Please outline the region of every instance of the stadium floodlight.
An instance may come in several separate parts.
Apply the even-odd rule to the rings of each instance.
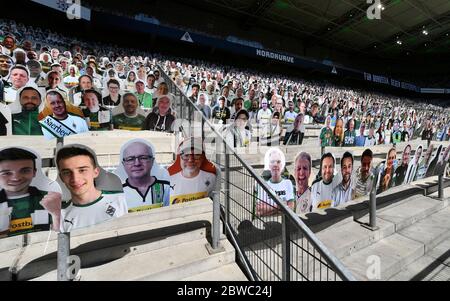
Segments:
[[[398,45],[402,45],[402,41],[401,40],[397,40],[397,42],[396,42]]]
[[[427,30],[423,30],[422,33],[427,36],[429,34]]]

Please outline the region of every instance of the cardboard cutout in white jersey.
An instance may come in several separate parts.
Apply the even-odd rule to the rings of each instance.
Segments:
[[[36,157],[35,161],[36,173],[29,186],[28,192],[21,196],[7,197],[3,187],[0,184],[0,238],[13,235],[18,235],[31,232],[44,231],[51,229],[58,230],[61,211],[61,187],[56,181],[52,181],[42,173],[42,160],[39,154],[33,150],[25,147],[7,147],[0,149],[0,152],[12,148],[24,150],[32,154]]]
[[[106,171],[99,165],[97,157],[95,153],[92,149],[85,145],[77,144],[71,144],[69,145],[65,145],[64,148],[69,147],[77,147],[82,148],[87,150],[94,155],[96,165],[100,171],[99,176],[95,180],[95,186],[98,190],[113,191],[118,191],[123,192],[122,187],[121,180],[114,174]],[[60,184],[63,196],[62,197],[63,202],[68,202],[71,198],[70,192],[62,181],[58,172],[57,182]]]
[[[116,170],[114,172],[121,180],[128,206],[129,212],[135,212],[147,210],[169,205],[170,201],[170,177],[168,171],[157,163],[155,158],[156,152],[154,146],[148,141],[140,138],[130,140],[121,147],[118,165]],[[147,146],[150,150],[153,158],[152,167],[150,171],[150,176],[155,177],[155,180],[151,186],[148,186],[145,193],[140,192],[138,188],[133,186],[133,184],[129,182],[128,177],[129,177],[124,167],[124,162],[123,162],[125,150],[130,146],[137,143]]]
[[[61,211],[61,232],[70,232],[76,229],[93,226],[97,224],[102,223],[127,214],[128,210],[120,179],[112,173],[107,172],[99,166],[95,152],[87,146],[78,144],[71,144],[65,146],[58,151],[57,156],[60,151],[66,148],[74,147],[84,149],[90,152],[94,156],[95,164],[99,169],[99,176],[94,180],[95,188],[101,192],[100,196],[97,200],[93,200],[86,204],[81,205],[73,203],[70,192],[58,175],[58,180],[61,184],[63,192],[63,200],[66,201]]]

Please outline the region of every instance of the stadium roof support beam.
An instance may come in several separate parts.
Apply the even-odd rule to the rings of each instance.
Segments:
[[[418,1],[405,0],[405,2],[419,11],[430,19],[437,25],[440,27],[444,26],[435,18],[435,17],[431,11],[425,4]]]
[[[267,9],[269,9],[275,1],[276,0],[254,0],[250,7],[248,9],[249,15],[245,17],[241,23],[241,26],[246,29],[250,29],[254,23],[255,23],[259,20],[261,16],[263,16]]]
[[[408,35],[415,37],[420,37],[422,29],[423,29],[424,25],[429,31],[433,29],[432,25],[436,26],[436,24],[440,24],[439,27],[441,28],[447,26],[450,22],[450,15],[449,11],[444,13],[435,17],[436,22],[431,22],[427,20],[407,30]],[[402,36],[402,31],[397,33],[383,40],[383,43],[389,47],[392,47],[393,43],[397,38],[398,36]],[[413,51],[421,47],[422,43],[419,43],[418,46],[407,45],[403,47],[408,47],[407,51]],[[446,40],[445,36],[440,38],[434,38],[428,41],[430,43],[436,41],[440,42]],[[375,45],[372,45],[363,50],[369,50]]]
[[[333,24],[333,28],[337,27],[342,28],[343,26],[339,24],[334,22],[334,20],[331,20],[322,15],[320,15],[305,8],[299,8],[296,4],[289,0],[288,0],[289,4],[295,9],[298,10],[303,13],[319,19],[325,20],[326,21],[330,23],[328,24]],[[314,32],[316,33],[310,33],[309,35],[311,39],[309,40],[314,40],[312,39],[319,40],[327,41],[331,40],[329,34],[325,35],[322,33],[318,34],[318,32]],[[370,35],[367,33],[365,33],[360,30],[354,29],[354,33],[358,34],[358,35],[366,37],[369,36],[373,39],[375,39],[378,43],[383,44],[383,42]],[[338,40],[334,39],[333,40],[334,43],[338,43],[342,45]],[[353,46],[351,45],[346,45],[353,50],[355,50]],[[301,3],[306,6],[310,4],[307,3]],[[354,9],[357,11],[360,9],[356,8]],[[360,49],[359,49],[355,51],[360,51]],[[365,10],[364,12],[364,17],[365,15]],[[327,30],[328,32],[328,28],[327,26]]]

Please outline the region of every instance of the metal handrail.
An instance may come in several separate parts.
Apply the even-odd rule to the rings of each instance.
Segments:
[[[352,274],[344,266],[337,257],[332,254],[328,249],[305,224],[288,206],[284,204],[261,177],[257,175],[253,168],[246,163],[235,151],[232,147],[229,146],[227,142],[220,133],[219,134],[210,122],[198,109],[192,102],[190,98],[182,91],[179,91],[184,98],[189,102],[192,107],[200,113],[203,120],[223,143],[225,146],[225,153],[234,155],[242,165],[251,175],[255,180],[276,203],[283,215],[288,217],[288,220],[306,236],[309,241],[327,261],[335,272],[340,276],[342,280],[352,281],[356,280]],[[165,69],[159,66],[161,73],[166,79],[170,81],[172,87],[179,90],[172,78],[166,74]],[[218,141],[214,142],[218,144]]]

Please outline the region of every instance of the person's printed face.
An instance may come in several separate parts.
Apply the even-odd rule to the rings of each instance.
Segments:
[[[94,110],[92,109],[98,108],[99,104],[99,100],[97,99],[97,95],[93,93],[87,93],[86,95],[85,93],[84,99],[83,97],[86,107],[90,110]]]
[[[200,168],[203,162],[203,155],[198,152],[198,151],[191,150],[193,151],[187,151],[180,154],[181,162],[181,166],[183,171],[183,175],[188,176],[194,175],[200,171]]]
[[[64,100],[62,100],[60,96],[54,95],[47,95],[47,99],[49,106],[53,112],[54,115],[58,117],[61,117],[66,115],[66,106]]]
[[[331,122],[331,118],[327,118],[326,121],[326,127],[330,127]]]
[[[282,169],[281,171],[282,165],[282,160],[281,155],[277,152],[272,152],[269,157],[269,167],[272,177],[277,177],[278,179],[281,175]]]
[[[69,70],[70,75],[73,77],[75,76],[75,68],[73,67],[72,66]]]
[[[99,168],[94,167],[91,160],[89,156],[84,155],[80,155],[65,159],[61,160],[59,163],[59,171],[60,177],[63,182],[71,193],[72,197],[75,196],[81,198],[85,195],[93,191],[95,188],[94,180],[97,178],[100,172]]]
[[[81,78],[80,82],[80,86],[82,90],[87,90],[92,88],[92,83],[90,79],[87,77],[85,76]]]
[[[28,51],[27,54],[27,58],[30,60],[37,60],[38,58],[37,53],[33,51]]]
[[[129,81],[133,82],[134,80],[135,82],[136,76],[134,72],[130,72],[129,77]],[[149,86],[152,81],[151,81],[149,77],[147,80],[148,85],[149,83]]]
[[[374,136],[374,130],[375,129],[371,128],[369,130],[369,136],[372,137]]]
[[[57,71],[61,76],[63,73],[63,68],[60,66],[54,66],[50,69],[53,71]]]
[[[87,67],[86,70],[86,74],[90,75],[92,77],[94,73],[94,71],[92,67]]]
[[[0,71],[1,73],[6,75],[8,73],[11,66],[11,62],[8,58],[4,57],[0,57]]]
[[[257,101],[253,101],[255,102],[252,102],[252,109],[254,109],[255,110],[259,108],[259,105]]]
[[[331,181],[333,177],[334,165],[333,158],[329,157],[326,157],[322,162],[321,172],[322,174],[323,181],[327,183],[331,182]]]
[[[303,187],[308,186],[308,181],[310,176],[311,170],[310,164],[308,160],[304,159],[299,159],[297,162],[296,169],[295,167],[296,177],[297,183],[299,183],[299,185]]]
[[[48,55],[44,55],[43,58],[44,63],[48,63],[50,59]]]
[[[236,101],[235,106],[235,110],[236,112],[242,109],[243,105],[243,104],[242,100],[238,100],[240,101]]]
[[[282,101],[277,101],[275,106],[278,111],[281,111],[283,105]]]
[[[394,160],[396,159],[396,154],[395,150],[391,150],[388,155],[387,164],[387,168],[389,169],[393,167]]]
[[[422,148],[418,148],[415,155],[416,155],[417,160],[420,160],[422,153],[423,149],[422,151]]]
[[[57,58],[59,54],[59,50],[55,49],[52,49],[51,52],[51,54],[53,58]]]
[[[403,153],[402,158],[403,165],[407,165],[409,164],[411,149],[411,147],[406,147]]]
[[[16,68],[11,71],[11,80],[12,84],[15,88],[19,89],[25,86],[27,83],[29,79],[27,72],[25,70],[19,69]]]
[[[141,94],[144,93],[144,84],[141,82],[137,82],[136,85],[136,89],[137,93]]]
[[[274,125],[278,123],[279,123],[279,117],[276,115],[272,117],[272,124],[274,124]]]
[[[246,126],[247,122],[247,116],[244,114],[240,114],[236,117],[236,121],[237,127],[242,128],[244,128]]]
[[[353,164],[351,158],[345,158],[341,163],[341,170],[343,181],[343,183],[347,183],[350,181],[353,169]]]
[[[355,127],[354,120],[353,119],[349,121],[349,130],[352,131],[354,130],[354,125]]]
[[[372,163],[372,158],[371,158],[368,156],[363,156],[361,162],[361,174],[363,178],[367,178],[370,172]]]
[[[170,107],[170,101],[167,97],[163,97],[158,100],[158,104],[159,112],[163,114],[167,113]]]
[[[153,165],[153,155],[150,149],[147,145],[140,143],[133,143],[127,147],[124,151],[123,158],[123,162],[124,168],[129,178],[136,179],[144,178],[149,176]]]
[[[365,130],[365,123],[362,123],[360,127],[360,135],[363,135]]]
[[[129,115],[134,115],[136,112],[138,106],[138,102],[136,98],[132,96],[128,96],[124,98],[123,103],[124,109],[126,114]]]
[[[155,78],[152,76],[148,77],[147,78],[147,85],[152,88],[155,83]],[[136,76],[135,77],[134,72],[131,72],[130,75],[130,80],[135,80]]]
[[[301,102],[303,103],[300,103],[299,108],[300,112],[304,114],[305,112],[306,114],[306,107],[305,103]]]
[[[335,128],[335,132],[337,135],[341,135],[343,130],[343,122],[340,118],[336,123]]]
[[[33,90],[26,90],[21,93],[20,102],[21,105],[24,111],[33,111],[37,108],[38,108],[41,103],[41,99],[37,91]]]
[[[51,88],[55,88],[61,81],[61,79],[60,75],[53,73],[51,73],[48,77],[48,81],[49,85]]]
[[[262,107],[263,109],[267,109],[268,105],[267,102],[262,102]]]
[[[168,93],[168,87],[164,84],[160,84],[158,87],[158,91],[159,95],[167,95]]]
[[[197,86],[193,87],[192,88],[192,94],[196,95],[197,94],[199,90]]]
[[[68,63],[66,60],[62,60],[61,62],[60,60],[60,64],[64,70],[66,70]]]
[[[159,71],[155,71],[154,73],[155,79],[159,79],[160,74]]]
[[[3,42],[3,45],[8,49],[12,49],[14,46],[14,39],[13,39],[10,37],[6,37]]]
[[[8,160],[0,162],[0,187],[6,190],[9,195],[19,195],[27,193],[28,188],[36,174],[33,161],[27,159],[25,160],[16,160],[12,161]]]
[[[39,64],[30,66],[29,67],[31,77],[35,78],[38,77],[42,70],[40,65]]]
[[[26,54],[27,53],[19,51],[21,52],[16,52],[14,56],[15,56],[16,60],[17,63],[21,63],[24,64],[26,58]]]
[[[204,105],[205,103],[205,98],[204,94],[202,94],[199,96],[199,100],[200,104]]]
[[[289,110],[292,111],[294,110],[294,103],[293,102],[289,102]]]

